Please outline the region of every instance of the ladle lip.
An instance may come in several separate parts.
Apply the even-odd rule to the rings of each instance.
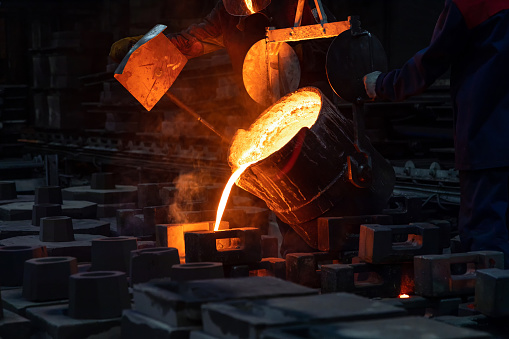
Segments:
[[[291,97],[302,95],[302,93],[313,93],[317,95],[317,99],[319,99],[319,104],[320,108],[317,113],[314,123],[310,127],[304,126],[297,131],[294,136],[287,141],[288,142],[278,149],[252,162],[248,167],[246,171],[253,166],[269,158],[282,151],[282,152],[286,153],[285,149],[298,135],[302,133],[302,130],[309,130],[318,120],[325,98],[322,92],[316,87],[308,86],[310,87],[304,87],[297,90],[284,96],[271,106],[266,109],[251,125],[248,130],[238,130],[233,137],[228,154],[228,161],[232,171],[235,171],[246,162],[238,164],[232,158],[233,151],[236,151],[236,144],[239,139],[244,137],[253,131],[253,127],[262,123],[269,114],[273,114],[273,112],[279,110],[283,111],[286,105],[287,108],[289,102],[296,101]],[[238,159],[243,158],[240,155]]]

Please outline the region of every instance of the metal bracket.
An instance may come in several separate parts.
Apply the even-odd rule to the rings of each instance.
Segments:
[[[334,37],[345,31],[350,29],[350,21],[341,21],[328,23],[326,14],[323,8],[321,0],[314,0],[317,13],[320,20],[320,24],[301,26],[304,6],[306,0],[299,0],[297,7],[295,19],[294,23],[294,27],[289,28],[277,29],[274,27],[266,27],[266,43],[298,41]]]
[[[346,21],[330,23],[327,22],[327,17],[323,8],[321,0],[314,0],[317,13],[320,20],[320,24],[301,26],[304,7],[306,0],[299,0],[297,6],[294,23],[294,27],[289,28],[277,29],[270,27],[266,27],[266,59],[270,89],[270,93],[273,102],[277,101],[281,96],[287,94],[289,86],[285,83],[285,79],[282,75],[279,69],[279,50],[282,43],[286,42],[308,40],[322,38],[334,37],[347,30],[350,29],[350,23]]]
[[[327,17],[322,5],[321,0],[314,0],[315,4],[315,7],[317,11],[322,25],[326,23],[327,23]]]
[[[287,42],[308,40],[322,38],[329,38],[334,37],[350,29],[350,23],[347,21],[336,22],[312,25],[293,27],[289,28],[277,29],[273,27],[268,27],[266,30],[266,42]]]
[[[361,23],[359,17],[360,16],[349,16],[348,19],[349,22],[351,27],[351,32],[352,36],[356,36],[360,35],[369,34],[369,32],[361,28]]]

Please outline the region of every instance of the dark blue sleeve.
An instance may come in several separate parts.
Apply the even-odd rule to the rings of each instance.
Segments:
[[[378,98],[394,101],[401,101],[410,96],[421,93],[449,68],[451,62],[461,54],[464,49],[469,34],[469,30],[461,13],[457,6],[451,0],[447,0],[444,8],[436,24],[430,45],[426,48],[418,52],[400,68],[387,73],[383,73],[377,78],[376,93]]]

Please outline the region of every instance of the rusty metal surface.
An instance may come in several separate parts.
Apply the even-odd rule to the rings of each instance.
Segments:
[[[357,188],[348,181],[347,156],[356,152],[353,142],[353,125],[335,107],[331,102],[320,93],[322,100],[322,106],[316,123],[310,129],[304,128],[281,149],[248,168],[239,179],[238,186],[252,193],[265,201],[270,209],[284,222],[288,224],[313,248],[318,248],[317,218],[321,216],[340,216],[362,214],[375,214],[381,212],[392,193],[395,177],[393,167],[366,140],[367,150],[372,158],[373,178],[370,186],[366,188]],[[318,89],[307,87],[298,91],[319,91]],[[288,100],[287,96],[280,101]]]
[[[281,97],[297,89],[300,81],[301,71],[298,58],[292,47],[285,43],[268,43],[264,40],[260,40],[250,48],[245,58],[243,66],[243,77],[245,88],[253,100],[265,106],[271,105]]]
[[[115,77],[149,112],[171,86],[187,62],[187,59],[162,33],[166,26],[162,25],[157,25],[138,42],[130,51],[126,56],[115,72]]]
[[[339,21],[341,22],[336,22],[303,26],[280,29],[276,29],[272,27],[267,28],[266,37],[267,35],[267,41],[272,42],[285,42],[307,40],[319,38],[328,38],[337,36],[350,28],[350,23],[347,21]]]

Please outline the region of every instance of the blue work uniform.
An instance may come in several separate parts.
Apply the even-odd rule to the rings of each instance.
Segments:
[[[460,171],[461,203],[458,224],[464,250],[499,250],[505,253],[506,265],[509,269],[509,235],[507,225],[509,194],[509,0],[447,0],[436,25],[430,45],[416,54],[399,69],[380,75],[376,84],[376,94],[378,98],[397,101],[422,92],[451,66],[451,93],[454,117],[455,155],[455,166]]]

